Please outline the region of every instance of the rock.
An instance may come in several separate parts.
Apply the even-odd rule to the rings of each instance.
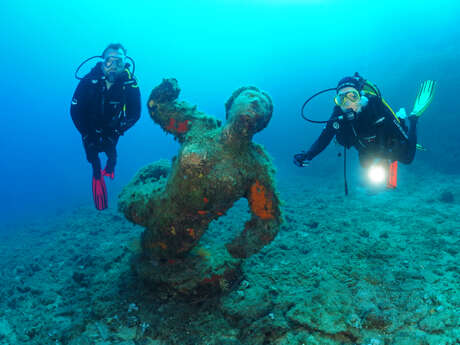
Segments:
[[[131,328],[125,327],[121,327],[116,334],[118,337],[124,340],[131,340],[135,339],[137,331],[137,327],[129,327]]]
[[[448,203],[453,203],[454,201],[454,196],[452,192],[450,191],[443,191],[439,197],[439,199],[441,202]]]
[[[219,246],[195,250],[184,260],[171,261],[164,263],[154,262],[146,260],[141,256],[134,256],[132,262],[133,269],[147,282],[153,286],[164,291],[169,294],[178,295],[190,298],[199,298],[226,293],[230,290],[235,282],[237,282],[241,267],[241,260],[232,258],[225,248]]]
[[[86,274],[82,272],[74,272],[72,276],[72,279],[81,286],[86,287],[90,286],[89,285],[89,284]]]
[[[161,340],[157,340],[149,338],[143,340],[146,342],[142,345],[166,345],[166,343]]]
[[[340,306],[333,303],[328,304],[328,302],[315,303],[310,301],[305,301],[296,305],[287,312],[286,316],[288,320],[304,327],[310,329],[333,334],[343,332],[347,330],[347,325],[344,319],[347,308],[341,308]]]
[[[2,318],[1,320],[0,318],[0,340],[5,341],[5,344],[16,344],[17,342],[17,337],[13,329],[9,323],[6,319]]]
[[[243,298],[237,292],[233,292],[222,301],[222,309],[223,313],[233,320],[238,321],[244,320],[245,323],[251,323],[265,315],[267,315],[273,310],[273,304],[269,296],[267,291],[256,287],[246,288],[245,293]]]
[[[442,332],[446,329],[445,324],[441,314],[435,314],[425,317],[419,324],[419,328],[428,333],[437,333]]]
[[[29,286],[23,285],[25,286],[17,286],[16,289],[21,293],[26,293],[32,290],[31,289]]]
[[[365,328],[369,328],[373,329],[384,330],[389,327],[390,327],[391,323],[391,319],[389,315],[375,308],[374,309],[368,310],[365,314],[362,321],[364,329]]]
[[[96,322],[95,325],[97,329],[102,340],[106,340],[109,338],[110,332],[109,328],[108,327],[105,323],[101,322]]]
[[[76,338],[74,338],[70,341],[68,345],[93,345],[94,343],[86,336],[83,335]]]
[[[335,345],[338,343],[328,337],[322,337],[319,335],[311,335],[308,331],[300,330],[291,330],[274,341],[271,345]]]

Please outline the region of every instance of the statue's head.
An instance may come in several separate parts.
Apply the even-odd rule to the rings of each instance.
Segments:
[[[270,96],[266,93],[261,91],[255,87],[242,87],[235,91],[226,103],[225,105],[226,111],[226,118],[228,123],[231,127],[235,127],[241,135],[245,135],[251,137],[256,133],[265,128],[268,124],[271,118],[273,110],[273,105]]]

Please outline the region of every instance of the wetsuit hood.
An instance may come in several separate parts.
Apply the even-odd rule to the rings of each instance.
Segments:
[[[341,88],[342,89],[346,87],[352,87],[359,91],[359,93],[362,89],[362,83],[360,77],[354,76],[355,77],[348,76],[343,78],[338,82],[336,89],[337,94]]]

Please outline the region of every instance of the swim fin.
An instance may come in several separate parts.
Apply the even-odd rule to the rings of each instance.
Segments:
[[[108,205],[107,190],[104,179],[104,175],[103,177],[102,173],[99,179],[96,179],[93,175],[92,186],[93,197],[96,209],[101,210],[107,209]]]
[[[427,149],[423,146],[419,144],[416,144],[416,149],[422,151],[427,151]]]
[[[419,89],[413,109],[411,113],[412,116],[416,116],[420,117],[430,104],[433,98],[436,82],[432,80],[427,80],[422,83]]]

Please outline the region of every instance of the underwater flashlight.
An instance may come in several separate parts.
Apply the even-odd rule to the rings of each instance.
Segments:
[[[384,166],[380,164],[376,164],[369,167],[368,172],[368,177],[370,181],[374,184],[381,184],[387,180],[387,172]]]

